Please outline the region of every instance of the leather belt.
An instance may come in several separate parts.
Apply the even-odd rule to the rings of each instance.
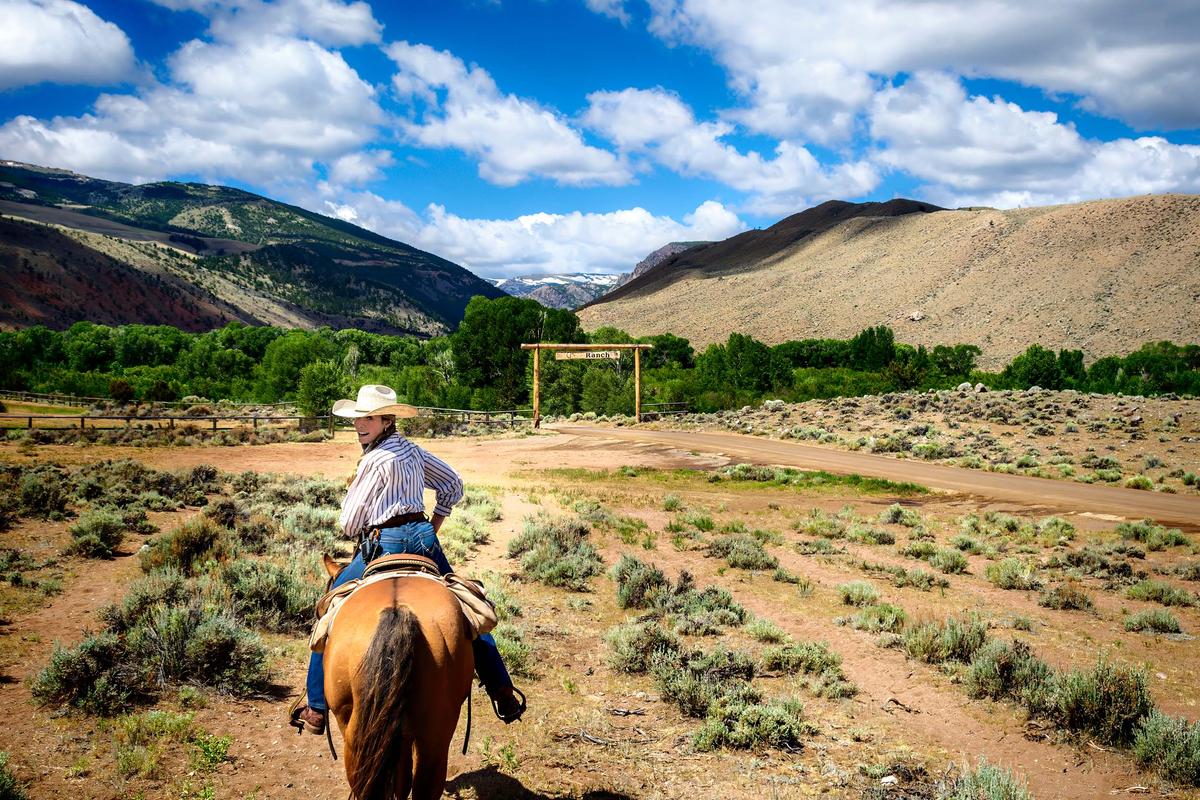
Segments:
[[[428,520],[423,512],[414,512],[395,516],[377,525],[372,526],[373,529],[395,528],[407,524],[418,522],[427,522]]]

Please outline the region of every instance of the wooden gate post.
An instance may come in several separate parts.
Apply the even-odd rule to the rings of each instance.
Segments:
[[[533,388],[533,426],[535,429],[540,428],[540,398],[539,394],[540,378],[540,363],[539,359],[540,351],[540,346],[533,347],[534,361]]]
[[[641,413],[640,415],[641,401],[640,370],[640,349],[634,349],[635,371],[635,422],[641,423]]]

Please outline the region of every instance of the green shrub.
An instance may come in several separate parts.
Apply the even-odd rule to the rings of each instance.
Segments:
[[[509,672],[515,676],[534,678],[531,647],[525,642],[524,629],[507,622],[501,622],[492,632],[499,652]]]
[[[718,648],[710,652],[692,651],[684,653],[673,653],[657,648],[651,659],[650,670],[664,700],[674,703],[684,715],[699,718],[707,716],[709,708],[717,700],[730,698],[738,702],[758,703],[762,696],[749,685],[755,671],[753,660],[744,653]]]
[[[679,511],[684,507],[681,499],[678,495],[672,494],[667,494],[663,500],[663,510],[671,512]]]
[[[276,632],[305,632],[311,627],[314,607],[324,592],[324,588],[312,574],[305,576],[296,571],[289,571],[269,562],[255,559],[240,559],[224,564],[219,576],[228,589],[233,612],[249,626]]]
[[[46,465],[25,471],[21,476],[18,491],[22,514],[47,519],[61,519],[65,514],[69,497],[65,474],[56,467]]]
[[[1116,533],[1124,539],[1131,539],[1144,543],[1149,551],[1160,551],[1172,546],[1186,546],[1191,542],[1179,529],[1168,529],[1149,520],[1142,520],[1135,522],[1127,522],[1119,524],[1116,529]]]
[[[282,520],[281,527],[290,537],[313,545],[317,548],[327,552],[332,550],[336,541],[341,535],[338,510],[333,508],[314,506],[303,503],[297,503],[289,508]]]
[[[821,538],[809,541],[801,541],[796,544],[796,551],[803,555],[824,554],[830,554],[838,551],[838,548],[828,539]]]
[[[1050,707],[1053,695],[1053,674],[1049,666],[1033,654],[1028,644],[1018,640],[1011,641],[989,640],[978,648],[971,660],[966,674],[965,683],[970,696],[997,699],[1010,697],[1023,701],[1032,713],[1042,713]]]
[[[28,796],[21,783],[13,774],[8,764],[9,756],[7,752],[0,751],[0,800],[28,800]]]
[[[779,565],[778,559],[767,552],[759,540],[749,534],[729,534],[714,539],[706,548],[706,555],[725,559],[731,568],[752,570],[776,569]]]
[[[523,574],[530,579],[549,585],[580,592],[590,590],[588,579],[602,572],[603,563],[598,553],[587,539],[589,532],[583,521],[539,516],[526,519],[522,533],[510,540],[507,553],[510,558],[519,558]]]
[[[711,516],[698,511],[685,513],[682,518],[683,523],[703,532],[710,532],[716,528]]]
[[[1127,598],[1156,602],[1166,606],[1179,606],[1189,607],[1197,605],[1197,599],[1195,594],[1187,590],[1176,587],[1162,581],[1148,579],[1131,586],[1127,591]]]
[[[618,605],[622,608],[648,608],[652,603],[653,597],[669,588],[669,584],[663,572],[656,567],[624,553],[612,571],[612,575],[617,584]]]
[[[868,525],[852,525],[847,532],[846,538],[852,541],[872,545],[895,544],[895,536],[889,531]]]
[[[1153,483],[1150,478],[1143,475],[1137,475],[1126,480],[1125,485],[1126,488],[1149,491],[1153,489]]]
[[[104,633],[87,637],[71,649],[56,645],[52,654],[50,664],[35,676],[30,686],[32,696],[40,705],[69,705],[91,714],[109,717],[128,708],[137,690],[136,667],[126,659],[123,644],[115,634]]]
[[[875,604],[879,599],[879,592],[873,584],[863,581],[853,581],[837,587],[842,604],[861,607]]]
[[[1179,620],[1168,611],[1161,609],[1155,609],[1136,613],[1126,618],[1124,625],[1126,631],[1165,633],[1173,634],[1180,633],[1182,629]]]
[[[780,643],[786,641],[789,637],[777,624],[770,620],[761,617],[755,619],[745,627],[746,633],[756,640],[765,643]]]
[[[189,742],[193,735],[193,714],[176,714],[168,711],[152,710],[141,714],[131,714],[118,719],[113,727],[113,738],[116,745],[116,764],[118,774],[125,778],[135,777],[156,778],[163,745],[168,742]]]
[[[1014,590],[1031,590],[1041,588],[1042,582],[1037,576],[1033,568],[1017,558],[1007,558],[1001,561],[988,565],[986,572],[987,579],[999,588]]]
[[[950,544],[957,549],[963,552],[977,555],[983,553],[983,547],[977,540],[970,536],[965,534],[959,534],[952,538]]]
[[[1154,767],[1166,778],[1188,786],[1200,786],[1200,722],[1190,723],[1184,719],[1168,716],[1154,709],[1142,721],[1136,732],[1133,745],[1134,756],[1140,765]]]
[[[269,675],[266,650],[257,636],[223,613],[205,607],[197,597],[181,608],[156,605],[150,609],[140,624],[129,632],[126,642],[131,656],[147,671],[157,689],[171,683],[188,681],[210,686],[222,692],[243,696],[262,691],[267,686]]]
[[[739,697],[720,697],[710,705],[707,719],[693,737],[693,745],[699,751],[704,752],[723,747],[751,749],[763,746],[793,749],[800,747],[803,736],[815,734],[816,728],[805,720],[803,705],[795,698],[773,699],[765,703],[755,703]]]
[[[206,517],[198,516],[185,522],[169,534],[152,540],[140,556],[142,569],[147,572],[164,568],[176,569],[186,575],[194,574],[206,561],[223,561],[230,547],[224,536],[225,530]]]
[[[101,609],[99,616],[111,633],[122,634],[139,625],[153,607],[157,605],[175,606],[184,603],[191,595],[193,591],[181,573],[168,567],[134,581],[120,604],[109,605]]]
[[[823,643],[809,642],[800,642],[767,649],[762,656],[763,670],[778,671],[790,674],[801,672],[809,674],[818,674],[831,669],[840,671],[842,659],[839,655],[831,651]]]
[[[94,558],[111,558],[124,538],[125,524],[120,514],[113,509],[103,508],[85,511],[80,516],[77,522],[70,527],[72,541],[66,552]]]
[[[940,787],[936,800],[1034,800],[1024,782],[1020,782],[1011,772],[1002,768],[989,764],[982,758],[975,769],[968,769],[947,785]]]
[[[1089,610],[1093,607],[1093,603],[1089,595],[1074,581],[1066,581],[1042,592],[1038,601],[1039,606],[1060,610]]]
[[[1056,714],[1059,724],[1071,731],[1084,731],[1094,734],[1102,743],[1123,745],[1131,743],[1137,726],[1154,706],[1148,690],[1146,673],[1142,668],[1113,664],[1101,659],[1094,668],[1087,670],[1076,670],[1059,677],[1056,695]]]
[[[708,586],[701,590],[693,588],[691,576],[686,572],[681,574],[679,582],[669,595],[663,595],[656,608],[674,619],[674,630],[679,634],[702,635],[713,635],[721,632],[722,627],[742,625],[748,617],[748,612],[734,600],[731,593],[722,587]]]
[[[797,532],[826,539],[833,539],[844,538],[845,532],[845,524],[835,517],[827,515],[819,509],[814,508],[809,513],[807,517],[799,519],[793,522],[792,526]]]
[[[927,663],[936,664],[951,661],[970,663],[975,653],[987,641],[987,624],[973,615],[965,619],[953,617],[941,622],[933,621],[907,628],[903,634],[903,644],[907,653],[912,657]]]
[[[902,555],[921,560],[927,560],[933,557],[936,553],[938,549],[934,543],[927,541],[914,540],[908,543],[901,552]]]
[[[929,559],[930,565],[941,572],[947,574],[959,574],[966,571],[968,563],[965,557],[958,550],[945,548],[938,548]]]
[[[921,517],[918,512],[905,508],[898,503],[894,503],[882,512],[878,518],[881,523],[894,524],[900,524],[910,528],[915,527],[921,524]]]
[[[638,674],[648,672],[657,653],[677,655],[682,647],[676,635],[665,629],[656,620],[619,625],[612,628],[605,634],[605,641],[608,648],[608,664],[619,672]]]
[[[891,632],[899,632],[903,627],[907,619],[907,615],[902,608],[888,603],[874,604],[864,608],[850,619],[849,623],[852,628],[874,633]]]

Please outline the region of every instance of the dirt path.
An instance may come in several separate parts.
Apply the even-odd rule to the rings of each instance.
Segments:
[[[911,460],[900,460],[872,454],[839,451],[815,446],[728,433],[659,431],[625,428],[595,428],[563,426],[554,429],[564,434],[668,445],[681,449],[726,455],[737,461],[818,469],[840,474],[855,473],[898,481],[905,481],[982,498],[1018,503],[1026,507],[1053,511],[1110,515],[1126,519],[1148,518],[1200,532],[1200,498],[1107,486],[1094,485],[971,470]]]

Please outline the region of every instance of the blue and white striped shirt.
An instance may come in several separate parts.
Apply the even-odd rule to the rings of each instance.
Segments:
[[[424,487],[434,488],[436,495],[435,515],[449,516],[452,506],[462,498],[464,491],[462,479],[449,465],[398,434],[393,433],[362,457],[342,508],[339,524],[347,537],[357,539],[363,531],[398,515],[424,511]]]

